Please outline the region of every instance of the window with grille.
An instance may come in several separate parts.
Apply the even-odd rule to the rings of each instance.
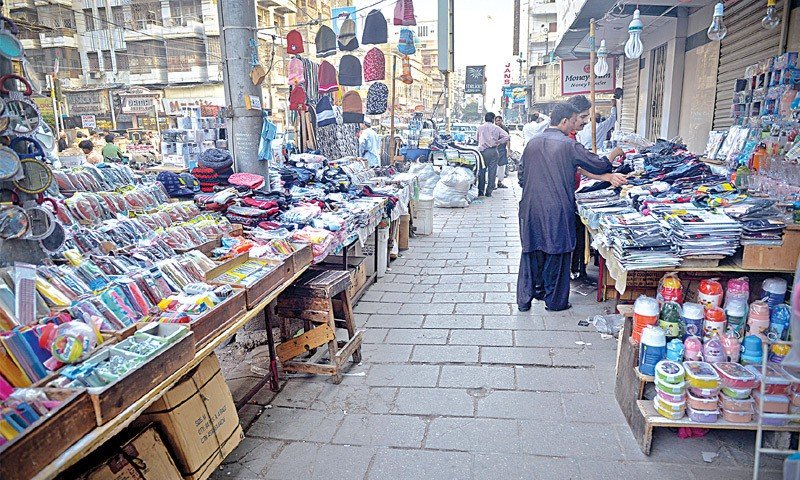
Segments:
[[[170,0],[170,11],[174,26],[186,26],[193,22],[199,22],[202,20],[201,13],[202,15],[201,5],[199,0]]]
[[[546,84],[542,83],[539,86],[539,96],[542,97],[546,97]]]
[[[146,41],[128,42],[128,63],[131,74],[147,74],[152,72],[152,69],[161,69],[166,68],[166,49],[164,43],[159,40],[150,40]]]
[[[65,7],[58,5],[46,5],[39,8],[39,18],[41,25],[54,29],[75,29],[75,13],[71,10]]]
[[[208,36],[207,39],[207,52],[208,62],[211,63],[219,62],[222,58],[221,53],[221,48],[220,37],[216,36]]]
[[[112,7],[112,21],[115,26],[121,27],[125,25],[125,22],[123,10],[121,6],[116,7]]]
[[[166,45],[167,61],[167,67],[169,71],[176,72],[189,72],[194,67],[206,65],[207,60],[205,44],[202,40],[194,38],[189,38],[178,41],[168,40]]]
[[[87,31],[91,31],[95,30],[95,19],[93,13],[91,9],[87,9],[83,11],[84,17],[85,27]]]
[[[148,28],[151,25],[163,25],[163,20],[161,8],[161,4],[158,2],[149,2],[145,3],[139,3],[131,5],[131,28],[140,30]]]

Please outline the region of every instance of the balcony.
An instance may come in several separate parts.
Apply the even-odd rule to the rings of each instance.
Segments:
[[[82,5],[83,10],[92,9],[95,4],[99,7],[104,8],[106,3],[102,2],[97,3],[96,0],[82,0]],[[116,7],[123,6],[130,3],[130,1],[120,0],[108,0],[111,7]],[[69,2],[71,7],[72,2]]]
[[[182,71],[168,70],[168,84],[187,83],[204,83],[209,81],[209,74],[207,66],[196,66],[186,71]]]
[[[156,37],[159,38],[164,36],[165,30],[165,26],[155,23],[139,23],[131,29],[124,31],[124,42],[131,42],[152,40]]]
[[[163,37],[168,39],[192,37],[201,38],[205,35],[205,31],[203,22],[197,18],[190,19],[186,18],[164,18]]]
[[[7,4],[10,10],[21,9],[29,9],[33,10],[36,6],[36,2],[33,0],[14,0],[7,2]]]
[[[169,80],[168,72],[166,68],[154,68],[146,73],[135,73],[131,72],[129,77],[131,85],[146,85],[167,84]]]
[[[78,48],[78,36],[76,30],[64,28],[58,28],[39,33],[40,44],[41,48]]]
[[[292,13],[297,13],[297,8],[292,1],[288,0],[259,0],[258,4],[263,7],[268,8],[275,8],[275,12],[279,14],[284,15]]]
[[[551,15],[555,16],[557,13],[557,6],[556,2],[538,1],[532,1],[529,8],[530,13],[532,17],[537,17],[547,15]]]
[[[58,5],[66,7],[72,10],[73,6],[72,0],[35,0],[34,3],[36,7],[53,6]]]

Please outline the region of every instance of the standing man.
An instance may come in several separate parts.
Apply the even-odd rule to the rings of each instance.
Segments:
[[[509,143],[508,143],[498,145],[499,156],[497,170],[497,188],[508,188],[502,183],[505,177],[506,167],[508,163],[508,155]],[[508,134],[510,130],[504,125],[502,116],[495,116],[495,124]]]
[[[380,159],[381,141],[374,129],[371,128],[371,120],[365,119],[361,125],[361,130],[359,136],[359,156],[366,159],[370,168],[380,166]]]
[[[119,146],[115,145],[115,134],[110,133],[105,136],[105,140],[106,144],[102,147],[101,153],[103,158],[106,159],[118,161],[123,161],[123,153]]]
[[[596,129],[596,144],[598,149],[602,148],[603,143],[605,142],[608,135],[615,126],[617,119],[617,114],[616,99],[612,99],[612,107],[609,117],[604,120],[603,121],[598,113],[596,117],[597,122]],[[591,150],[592,146],[591,128],[583,128],[576,133],[576,140],[580,142],[585,148]]]
[[[491,197],[491,193],[494,189],[496,185],[496,176],[499,157],[498,145],[509,143],[510,137],[503,129],[494,124],[495,114],[491,112],[487,112],[484,118],[485,122],[477,128],[477,134],[478,148],[483,158],[483,165],[478,172],[478,195],[481,196]]]
[[[548,311],[558,311],[570,308],[569,300],[570,278],[570,256],[575,247],[575,199],[574,178],[578,167],[595,174],[602,175],[614,184],[626,183],[623,176],[610,173],[612,168],[608,159],[599,157],[568,137],[578,122],[577,109],[566,103],[559,103],[552,109],[550,127],[527,144],[522,157],[524,167],[523,190],[519,211],[520,230],[522,249],[517,288],[517,303],[520,311],[529,311],[533,298],[544,300]],[[622,150],[616,149],[612,153],[612,159],[621,154]]]
[[[535,112],[529,116],[529,123],[524,125],[523,130],[524,145],[526,146],[532,137],[542,132],[549,127],[550,121],[550,117],[539,112]]]

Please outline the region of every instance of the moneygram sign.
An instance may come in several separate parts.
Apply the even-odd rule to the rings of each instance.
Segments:
[[[591,67],[589,59],[580,59],[576,60],[561,60],[561,94],[566,95],[589,94],[590,90],[589,82]],[[607,59],[609,66],[609,73],[602,77],[595,77],[595,93],[613,93],[616,86],[616,57],[609,56]]]

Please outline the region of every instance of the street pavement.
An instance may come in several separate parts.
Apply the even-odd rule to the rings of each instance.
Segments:
[[[572,310],[549,314],[538,301],[528,313],[517,312],[514,293],[520,250],[517,220],[518,186],[479,200],[467,209],[434,209],[434,235],[411,239],[411,248],[392,263],[389,273],[370,288],[355,308],[358,326],[365,329],[362,364],[352,365],[339,386],[322,376],[290,375],[277,396],[266,387],[239,412],[247,436],[214,475],[212,479],[438,479],[632,479],[731,480],[752,478],[754,438],[753,432],[712,431],[704,437],[680,440],[675,431],[657,428],[650,457],[642,454],[613,396],[616,340],[603,338],[590,327],[577,326],[580,319],[613,311],[612,303],[597,304],[592,288],[575,282],[571,296]],[[226,374],[234,394],[249,390],[258,378],[248,368],[263,361],[267,353],[262,346],[235,362],[226,362]],[[781,461],[767,458],[760,479],[780,478]],[[716,455],[709,463],[703,460],[704,451]]]

